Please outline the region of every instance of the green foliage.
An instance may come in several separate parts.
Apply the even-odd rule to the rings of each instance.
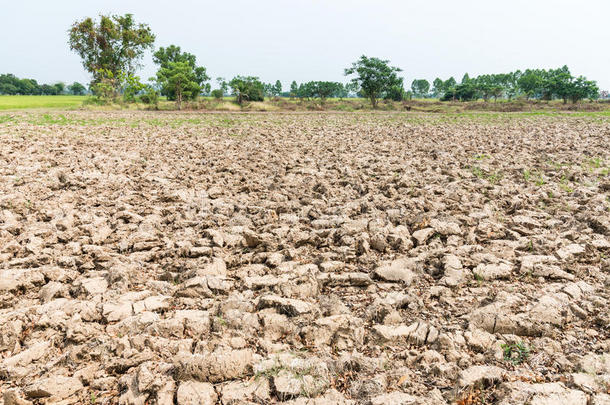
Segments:
[[[546,70],[542,69],[528,69],[523,72],[519,71],[508,73],[481,75],[475,78],[471,78],[466,74],[459,85],[449,86],[442,84],[440,79],[435,80],[434,94],[439,94],[443,90],[442,101],[456,100],[467,101],[482,98],[486,102],[491,98],[497,99],[503,97],[510,99],[521,94],[526,99],[535,98],[546,100],[551,100],[555,98],[563,99],[565,104],[569,99],[574,103],[586,98],[593,100],[598,97],[599,90],[595,82],[580,76],[576,78],[571,75],[567,65],[557,69]]]
[[[94,101],[98,103],[106,103],[111,102],[117,99],[119,90],[121,84],[120,79],[123,73],[119,72],[116,76],[112,71],[105,69],[101,69],[94,74],[98,78],[91,84],[91,90],[94,96]]]
[[[64,83],[59,82],[51,85],[47,84],[39,85],[36,80],[24,78],[25,79],[20,79],[11,74],[0,74],[0,94],[11,95],[59,95],[65,93],[66,87]]]
[[[298,97],[302,99],[318,98],[323,102],[325,102],[327,98],[334,97],[341,97],[344,93],[343,83],[326,81],[311,81],[306,83],[301,84],[298,89],[297,92]]]
[[[432,90],[432,95],[435,97],[439,97],[445,93],[446,91],[443,80],[437,77],[438,78],[435,78],[432,85],[433,85]]]
[[[139,77],[131,74],[121,74],[121,80],[123,87],[123,99],[125,102],[132,103],[136,101],[136,97],[141,91],[145,89],[146,85],[142,84]]]
[[[205,84],[210,78],[207,74],[206,67],[201,67],[196,65],[196,57],[192,54],[185,52],[181,52],[181,48],[179,46],[171,45],[166,48],[160,47],[153,55],[153,60],[155,64],[159,65],[160,69],[164,68],[166,69],[170,68],[170,64],[174,62],[182,62],[188,64],[192,69],[195,79],[193,80],[200,88],[200,90],[205,89]],[[161,90],[161,94],[167,97],[168,100],[175,101],[176,97],[175,91],[168,87],[163,87]],[[193,99],[198,96],[198,93],[192,94],[187,98]]]
[[[508,361],[516,365],[518,365],[526,361],[530,357],[531,348],[527,346],[524,342],[520,342],[513,344],[502,344],[501,347],[503,350],[503,356],[505,361]]]
[[[153,86],[149,85],[145,85],[141,92],[139,96],[140,101],[145,104],[153,106],[157,106],[159,101],[159,93]]]
[[[395,101],[402,101],[408,98],[407,94],[402,86],[403,85],[394,85],[387,90],[384,98],[387,99]]]
[[[84,95],[86,92],[86,87],[80,83],[79,82],[75,82],[68,86],[68,90],[70,94],[75,95]]]
[[[280,80],[277,80],[273,88],[273,92],[274,96],[278,97],[281,96],[282,92],[282,82],[281,84]]]
[[[88,17],[81,21],[76,21],[69,30],[69,43],[70,49],[76,52],[81,57],[84,68],[93,75],[93,84],[108,78],[108,71],[115,79],[122,72],[133,74],[138,67],[145,51],[153,46],[155,36],[146,24],[136,24],[131,13],[123,16],[113,15],[101,15],[98,23]]]
[[[222,99],[224,95],[223,91],[220,89],[216,89],[211,92],[211,96],[218,100]]]
[[[411,89],[415,97],[419,98],[423,98],[427,96],[430,89],[430,84],[427,80],[423,79],[414,79],[411,85]]]
[[[233,91],[233,92],[239,105],[243,105],[244,101],[264,101],[264,84],[260,81],[258,77],[250,76],[240,76],[238,75],[231,80],[228,84]]]
[[[58,95],[64,94],[66,87],[64,83],[62,82],[58,82],[53,85],[53,86],[55,89],[55,94]]]
[[[297,97],[298,91],[298,86],[296,81],[293,81],[290,86],[290,97],[292,98]]]
[[[389,61],[380,59],[375,57],[369,57],[362,55],[359,60],[353,63],[352,67],[345,69],[345,76],[356,75],[352,80],[352,83],[360,88],[363,95],[371,101],[373,108],[377,107],[378,99],[382,97],[394,86],[402,86],[403,80],[397,76],[397,72],[401,72],[401,68],[389,66]]]
[[[183,100],[195,99],[201,90],[197,74],[190,63],[182,61],[183,62],[169,62],[168,67],[161,67],[157,73],[157,81],[159,85],[169,93],[174,94],[178,109],[181,109]]]
[[[222,77],[217,77],[216,80],[219,86],[219,88],[222,92],[223,96],[228,93],[229,86],[228,82]]]

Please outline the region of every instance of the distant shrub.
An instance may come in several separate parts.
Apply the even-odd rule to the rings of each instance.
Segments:
[[[264,84],[260,81],[258,77],[248,76],[235,76],[229,83],[229,85],[232,89],[238,103],[238,104],[243,105],[244,101],[256,102],[257,101],[264,101]]]
[[[406,97],[406,93],[402,85],[395,85],[391,87],[390,87],[386,93],[384,99],[388,100],[399,101],[403,101]]]
[[[159,92],[151,86],[147,85],[143,90],[142,94],[140,94],[139,98],[142,103],[149,105],[158,105],[159,97]]]
[[[222,90],[220,89],[216,89],[211,92],[211,96],[218,100],[223,98],[224,94]]]

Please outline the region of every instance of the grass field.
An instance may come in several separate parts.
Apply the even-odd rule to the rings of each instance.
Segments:
[[[71,95],[53,96],[22,96],[2,95],[0,98],[0,110],[10,110],[36,108],[58,108],[67,109],[80,107],[87,96],[75,96]]]
[[[587,114],[593,112],[607,115],[610,110],[610,103],[598,102],[584,102],[577,104],[564,104],[559,100],[554,100],[550,102],[534,100],[505,100],[485,102],[481,100],[469,102],[441,102],[437,99],[415,99],[401,102],[380,100],[377,111],[401,111],[447,113],[496,112],[551,113],[567,112],[571,113],[578,112]],[[264,102],[256,102],[246,103],[241,107],[236,104],[233,97],[228,96],[221,100],[217,100],[211,97],[200,97],[197,101],[183,103],[184,110],[216,111],[255,111],[262,112],[293,111],[337,111],[341,112],[372,111],[370,103],[367,99],[359,98],[351,98],[343,99],[329,98],[324,103],[319,100],[304,100],[285,98],[266,98]],[[80,109],[88,96],[63,96],[0,96],[0,111],[32,109],[61,109],[65,110]],[[83,107],[89,110],[138,110],[151,109],[143,104],[130,104],[118,103],[102,106],[91,104]],[[168,101],[163,96],[156,109],[163,110],[176,110],[175,102]]]

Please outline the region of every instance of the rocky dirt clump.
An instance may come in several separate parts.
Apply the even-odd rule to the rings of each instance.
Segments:
[[[113,404],[431,404],[461,403],[600,405],[610,403],[610,120],[589,117],[453,116],[386,114],[199,114],[101,112],[71,112],[59,116],[19,113],[0,125],[0,404],[80,403]]]

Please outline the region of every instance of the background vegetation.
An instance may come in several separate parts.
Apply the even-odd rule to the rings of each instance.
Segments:
[[[133,15],[101,15],[98,20],[88,17],[74,23],[69,30],[68,46],[81,57],[83,66],[93,78],[87,87],[77,82],[67,86],[63,82],[39,85],[34,79],[19,78],[11,74],[0,74],[0,95],[33,95],[37,96],[68,95],[90,95],[84,103],[110,105],[143,104],[155,109],[170,108],[169,101],[174,103],[173,108],[241,109],[266,110],[282,109],[297,110],[333,109],[346,111],[365,109],[456,111],[474,109],[497,111],[524,111],[536,109],[604,109],[603,105],[592,107],[559,107],[552,101],[560,100],[566,105],[570,102],[575,105],[584,100],[590,101],[607,98],[608,92],[600,91],[595,81],[582,76],[574,77],[567,66],[554,69],[529,69],[507,73],[480,75],[472,78],[466,73],[459,83],[452,77],[445,79],[437,78],[431,83],[424,79],[413,80],[409,89],[405,89],[400,67],[391,66],[390,61],[363,55],[343,72],[350,80],[346,83],[327,81],[291,82],[289,89],[284,90],[279,79],[274,83],[264,83],[257,76],[239,75],[229,80],[220,77],[216,78],[217,88],[213,89],[206,68],[197,64],[196,56],[182,50],[177,44],[158,48],[153,54],[153,61],[158,67],[157,75],[145,83],[136,74],[145,52],[154,49],[155,35],[147,24],[136,22]],[[73,106],[77,98],[54,101],[38,98],[27,101],[2,97],[0,108],[17,108],[43,106]],[[486,103],[492,99],[505,103],[491,107]],[[450,104],[443,106],[437,102],[429,103],[424,102],[433,99]],[[226,96],[233,96],[233,106],[227,103]],[[363,101],[354,99],[367,99],[370,106],[366,106]]]

